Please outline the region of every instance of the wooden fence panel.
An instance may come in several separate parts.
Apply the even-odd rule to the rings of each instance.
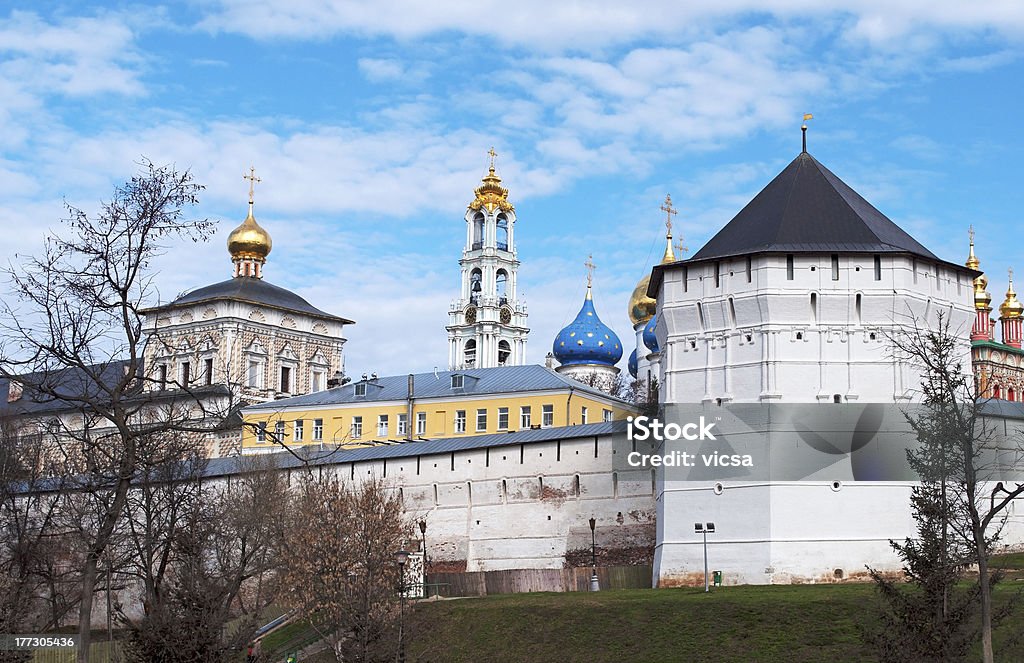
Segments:
[[[440,586],[427,590],[442,596],[457,597],[512,593],[539,592],[589,591],[591,568],[572,568],[568,569],[518,569],[482,572],[446,573],[432,573],[428,575],[428,584]],[[620,567],[598,567],[597,571],[601,590],[652,588],[652,566],[624,566]]]

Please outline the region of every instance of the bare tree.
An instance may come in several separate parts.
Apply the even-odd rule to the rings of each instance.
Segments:
[[[44,476],[41,438],[34,434],[23,435],[7,416],[0,420],[0,631],[7,633],[41,632],[56,627],[75,604],[74,585],[68,581],[71,575],[66,541],[54,533],[51,526],[60,500],[57,490],[60,480]],[[26,660],[22,652],[0,652],[0,661]]]
[[[0,311],[0,376],[17,381],[36,400],[61,404],[63,413],[54,419],[60,429],[49,439],[75,476],[69,514],[80,535],[83,555],[79,578],[79,661],[88,661],[93,607],[101,560],[123,525],[130,491],[138,480],[145,446],[168,431],[216,426],[220,421],[186,387],[170,394],[153,389],[143,365],[144,335],[140,309],[155,296],[152,280],[152,263],[172,237],[204,241],[212,231],[211,221],[186,219],[185,210],[196,203],[200,189],[189,174],[143,161],[139,174],[117,190],[95,218],[69,204],[63,230],[48,237],[43,256],[28,258],[8,272],[16,299],[4,302]]]
[[[338,661],[370,663],[394,660],[397,637],[395,631],[401,580],[393,554],[415,538],[410,520],[406,518],[400,496],[380,479],[371,478],[357,485],[348,485],[334,477],[316,478],[308,476],[299,488],[293,509],[296,520],[290,529],[287,570],[282,581],[289,602],[317,627],[322,636],[330,642]],[[307,527],[308,522],[317,522],[317,528]]]
[[[122,614],[120,621],[131,633],[124,645],[125,659],[142,663],[156,660],[168,662],[229,661],[237,659],[237,651],[254,636],[260,614],[277,596],[276,572],[282,560],[282,547],[289,497],[283,474],[271,463],[258,458],[242,467],[243,471],[228,486],[202,487],[188,476],[161,483],[158,489],[164,493],[151,525],[142,522],[132,538],[141,554],[136,553],[133,562],[146,580],[145,614],[138,620]],[[176,511],[175,522],[170,522],[168,511]]]
[[[920,408],[906,412],[906,418],[921,444],[920,449],[910,454],[911,465],[924,474],[915,509],[920,531],[924,530],[921,547],[929,546],[935,549],[926,552],[934,566],[931,572],[949,576],[957,567],[973,562],[978,568],[977,604],[979,609],[983,660],[987,663],[993,662],[992,628],[999,615],[992,610],[992,586],[999,577],[991,572],[989,564],[992,548],[1007,517],[1007,508],[1017,496],[1024,494],[1024,483],[1009,488],[997,480],[999,450],[1019,450],[1019,440],[1002,440],[997,437],[993,426],[984,416],[986,404],[969,369],[969,346],[964,337],[951,328],[950,320],[940,313],[934,326],[926,326],[915,320],[906,330],[891,339],[898,360],[920,367],[922,399]],[[956,619],[960,607],[951,600],[948,581],[933,606],[947,620]]]

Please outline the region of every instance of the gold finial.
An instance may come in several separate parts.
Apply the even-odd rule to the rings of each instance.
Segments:
[[[980,262],[975,254],[975,248],[974,241],[975,233],[973,229],[973,224],[969,228],[969,256],[965,264],[969,269],[979,270]]]
[[[250,207],[254,202],[254,190],[255,184],[261,182],[261,178],[255,176],[255,171],[254,166],[251,166],[249,175],[243,175],[243,179],[249,180],[249,201]]]
[[[493,172],[495,169],[495,161],[497,154],[492,146],[487,153],[490,157],[489,170]]]
[[[1024,305],[1018,300],[1013,287],[1013,270],[1012,267],[1008,269],[1008,289],[1006,294],[1006,298],[999,309],[1001,318],[1020,318],[1024,313]]]
[[[590,254],[584,265],[587,271],[587,278],[588,298],[589,296],[589,291],[592,286],[593,277],[593,273],[596,267],[592,260],[592,254]]]
[[[667,194],[664,204],[658,208],[666,213],[666,220],[665,224],[667,229],[666,238],[666,247],[662,262],[663,264],[675,261],[675,256],[673,252],[672,241],[672,216],[678,214],[677,210],[673,208],[670,194]]]

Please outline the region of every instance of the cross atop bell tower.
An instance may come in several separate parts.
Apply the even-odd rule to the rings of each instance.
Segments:
[[[515,209],[508,199],[508,189],[504,188],[495,166],[497,154],[493,147],[488,150],[488,170],[468,207],[464,217],[466,224],[466,241],[460,261],[461,283],[459,297],[453,301],[449,310],[449,369],[521,365],[525,363],[525,350],[528,332],[526,304],[517,298],[517,274],[519,263],[515,241]]]

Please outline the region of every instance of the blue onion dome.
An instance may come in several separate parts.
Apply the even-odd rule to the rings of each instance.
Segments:
[[[594,307],[590,286],[582,307],[573,322],[559,332],[553,343],[553,354],[561,365],[598,364],[612,366],[620,360],[622,355],[622,346],[616,334],[600,320]]]
[[[637,378],[638,372],[638,364],[637,351],[635,348],[631,353],[628,359],[628,372],[633,378]]]
[[[658,341],[656,336],[655,329],[657,322],[657,315],[655,314],[648,322],[644,328],[642,336],[644,344],[652,353],[656,353],[660,352]]]

